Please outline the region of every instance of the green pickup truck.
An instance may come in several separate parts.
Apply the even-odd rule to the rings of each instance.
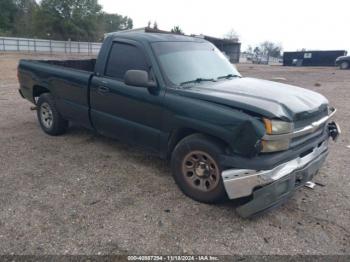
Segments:
[[[242,199],[237,211],[241,216],[246,217],[258,214],[282,203],[298,188],[311,180],[323,163],[328,153],[328,141],[330,137],[336,139],[340,131],[336,123],[330,120],[336,110],[330,106],[324,96],[309,90],[285,84],[243,77],[215,46],[200,38],[168,34],[129,32],[122,32],[108,35],[103,44],[97,60],[21,60],[18,67],[18,75],[21,95],[36,105],[38,120],[43,131],[50,135],[60,135],[66,131],[69,122],[75,122],[101,134],[143,147],[165,159],[170,160],[173,177],[183,193],[195,200],[207,203],[214,203],[229,199]]]

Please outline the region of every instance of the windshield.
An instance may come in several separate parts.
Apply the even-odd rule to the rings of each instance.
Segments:
[[[223,77],[241,76],[235,68],[221,52],[213,44],[206,42],[157,42],[152,44],[153,49],[158,59],[163,71],[168,79],[172,84],[179,85],[186,83],[194,82],[202,79],[206,80],[210,79],[214,81]]]

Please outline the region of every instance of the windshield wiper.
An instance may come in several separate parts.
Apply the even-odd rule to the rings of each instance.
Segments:
[[[215,82],[217,81],[213,78],[197,78],[193,80],[187,81],[180,83],[180,86],[191,83],[198,83],[206,81],[210,81]]]
[[[233,77],[240,77],[238,75],[230,74],[226,74],[228,75],[220,76],[216,79],[229,79]]]

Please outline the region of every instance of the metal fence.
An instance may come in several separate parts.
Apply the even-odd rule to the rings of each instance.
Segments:
[[[22,38],[6,37],[0,37],[0,52],[17,52],[38,53],[60,54],[58,53],[68,54],[96,55],[97,55],[101,47],[102,43],[90,42],[63,41],[39,39]],[[252,63],[252,54],[240,53],[242,54],[237,53],[237,57],[236,62],[244,63]],[[278,58],[270,57],[268,59],[268,63],[278,63],[280,62]]]
[[[48,53],[52,54],[56,53],[75,54],[93,55],[98,54],[102,44],[100,43],[86,42],[66,41],[62,41],[39,39],[18,38],[6,37],[0,37],[0,52],[17,52],[40,53]]]
[[[253,54],[250,54],[242,52],[240,55],[239,63],[252,63],[271,64],[279,64],[283,63],[280,61],[283,59],[270,56],[262,55],[257,56]]]

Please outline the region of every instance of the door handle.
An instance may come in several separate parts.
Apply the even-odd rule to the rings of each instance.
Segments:
[[[107,93],[111,90],[107,87],[103,86],[99,86],[97,90],[98,92],[102,94]]]

